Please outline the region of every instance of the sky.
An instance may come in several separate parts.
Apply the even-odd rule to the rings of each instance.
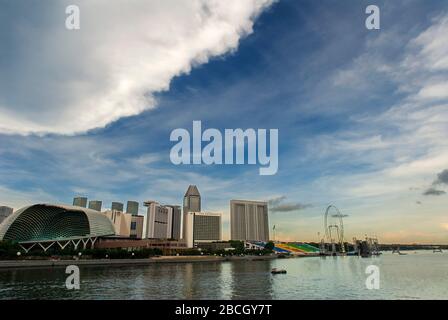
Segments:
[[[196,184],[201,193],[203,211],[223,212],[223,237],[229,238],[229,200],[244,199],[269,201],[270,229],[275,225],[277,241],[318,241],[324,232],[323,215],[328,205],[334,205],[344,214],[345,240],[376,235],[381,243],[448,243],[448,41],[448,5],[445,0],[349,1],[323,0],[232,0],[105,1],[16,1],[0,0],[0,204],[17,208],[34,203],[71,203],[74,195],[102,201],[106,209],[112,201],[149,200],[180,205],[188,184]],[[174,165],[170,160],[170,133],[179,127],[191,131],[194,120],[201,120],[203,128],[230,129],[279,129],[279,167],[276,175],[260,176],[257,165]],[[381,30],[366,30],[366,7],[372,3],[380,8]],[[65,8],[73,3],[80,7],[80,30],[67,30]]]

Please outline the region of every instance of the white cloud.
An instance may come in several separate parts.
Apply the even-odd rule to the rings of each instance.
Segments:
[[[364,165],[365,171],[352,173],[339,173],[322,177],[315,182],[317,186],[340,198],[349,197],[357,198],[405,196],[416,197],[408,192],[408,188],[417,186],[425,189],[436,173],[447,168],[448,162],[448,97],[447,74],[448,66],[445,62],[448,51],[446,36],[448,32],[448,14],[434,19],[431,26],[412,39],[408,39],[400,53],[393,60],[388,61],[388,43],[380,40],[393,38],[398,35],[393,32],[388,37],[387,32],[374,41],[367,43],[366,50],[352,62],[352,65],[337,72],[333,79],[336,86],[343,86],[347,90],[364,90],[367,96],[372,87],[363,88],[362,79],[372,80],[371,75],[393,84],[402,97],[380,113],[370,113],[352,117],[356,131],[343,130],[333,135],[322,135],[310,142],[309,150],[316,159],[329,158],[334,163],[353,166]]]
[[[435,84],[429,84],[424,87],[419,91],[418,96],[423,99],[444,99],[448,98],[448,83],[437,83]]]
[[[258,15],[275,0],[191,0],[187,1],[179,0],[157,1],[131,0],[126,2],[101,0],[95,1],[82,0],[76,2],[81,11],[81,29],[77,31],[67,31],[62,19],[50,18],[50,22],[40,25],[20,25],[20,33],[16,35],[18,47],[14,49],[17,53],[9,68],[0,74],[0,83],[9,83],[0,92],[0,133],[50,133],[73,134],[104,126],[122,117],[135,115],[155,106],[154,93],[167,90],[173,77],[188,73],[194,66],[206,63],[212,57],[219,56],[236,49],[241,38],[253,32],[253,24]],[[52,12],[56,16],[61,12]]]
[[[448,32],[448,15],[442,15],[434,19],[433,25],[422,33],[410,43],[410,47],[416,47],[420,49],[417,55],[413,57],[409,57],[406,62],[409,67],[423,68],[432,71],[448,70],[448,44],[446,40],[446,36]]]
[[[15,210],[25,206],[38,203],[55,202],[55,198],[44,191],[40,189],[35,189],[28,191],[16,191],[9,188],[5,186],[0,185],[0,205],[3,205],[11,207]]]

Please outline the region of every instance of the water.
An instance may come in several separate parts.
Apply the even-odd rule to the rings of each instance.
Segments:
[[[146,266],[107,267],[81,266],[81,290],[68,291],[65,287],[65,268],[39,269],[0,270],[0,299],[300,299],[448,299],[448,253],[410,252],[406,255],[394,255],[386,253],[379,257],[366,258],[350,257],[322,257],[287,259],[278,259],[270,261],[250,261],[195,263],[171,263]],[[367,290],[365,283],[366,278],[365,269],[371,263],[380,267],[380,290]],[[274,267],[287,269],[287,274],[273,275],[269,272]]]

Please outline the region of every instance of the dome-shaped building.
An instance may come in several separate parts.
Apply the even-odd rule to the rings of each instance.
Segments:
[[[56,243],[62,248],[66,246],[70,243],[76,247],[81,243],[85,246],[90,242],[92,247],[98,237],[109,236],[115,235],[114,226],[107,216],[97,211],[85,208],[72,206],[47,204],[36,204],[18,210],[6,218],[0,225],[0,240],[8,240],[20,243],[27,250],[31,249],[31,246],[38,244],[45,250]]]

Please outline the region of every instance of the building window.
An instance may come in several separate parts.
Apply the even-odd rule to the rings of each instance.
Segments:
[[[131,222],[131,230],[136,230],[136,222]]]

